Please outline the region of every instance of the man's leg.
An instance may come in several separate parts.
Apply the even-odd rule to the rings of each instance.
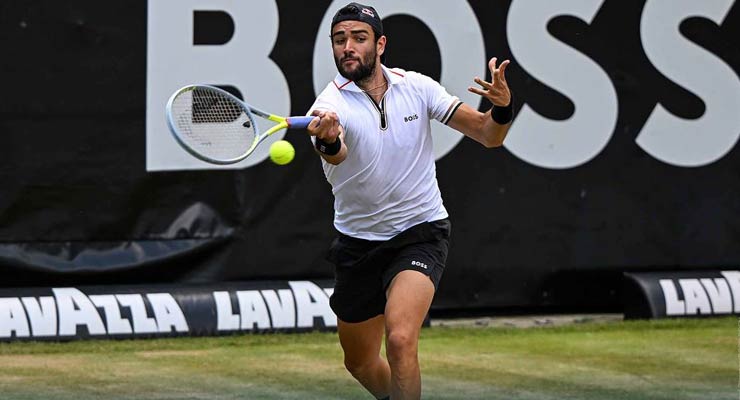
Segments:
[[[434,285],[428,276],[413,270],[404,270],[397,274],[393,279],[387,290],[387,301],[385,310],[386,328],[386,352],[391,371],[391,400],[421,399],[421,379],[418,358],[418,341],[421,327],[424,319],[430,307],[435,291]]]
[[[338,320],[338,331],[340,342],[344,352],[344,364],[348,371],[372,394],[377,398],[385,398],[390,392],[390,370],[388,362],[379,355],[384,331],[385,322],[383,314],[359,323],[349,323]]]

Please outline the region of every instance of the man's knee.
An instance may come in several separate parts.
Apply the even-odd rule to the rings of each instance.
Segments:
[[[387,340],[387,354],[390,362],[399,361],[409,358],[415,358],[417,354],[418,336],[417,332],[415,332],[408,330],[392,330],[388,333]]]
[[[353,359],[345,357],[344,361],[344,365],[348,372],[354,377],[363,376],[373,369],[374,365],[377,360],[373,359]]]

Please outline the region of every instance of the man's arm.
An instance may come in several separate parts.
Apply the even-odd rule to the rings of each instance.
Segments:
[[[346,159],[348,150],[344,140],[344,129],[339,123],[339,119],[335,112],[315,110],[311,114],[317,117],[308,125],[307,130],[311,136],[315,136],[316,140],[315,151],[327,162],[336,166]]]
[[[511,112],[511,94],[505,76],[505,70],[510,60],[505,60],[497,69],[496,64],[497,58],[493,57],[489,62],[493,82],[488,82],[476,77],[475,82],[479,84],[482,89],[471,87],[468,90],[486,98],[493,104],[496,110],[492,109],[484,113],[480,112],[465,104],[461,105],[450,120],[448,125],[487,147],[498,147],[502,145],[511,125],[511,120],[509,116]]]

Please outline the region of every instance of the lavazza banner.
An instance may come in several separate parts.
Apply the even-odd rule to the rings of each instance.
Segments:
[[[102,287],[63,287],[47,289],[0,290],[0,340],[65,340],[89,338],[127,338],[220,335],[240,332],[294,332],[335,329],[338,321],[330,308],[328,299],[332,292],[332,282],[289,281],[230,284],[216,286]]]
[[[734,314],[740,314],[740,270],[724,270],[721,271],[643,272],[629,273],[625,274],[625,319],[643,318],[714,316]]]

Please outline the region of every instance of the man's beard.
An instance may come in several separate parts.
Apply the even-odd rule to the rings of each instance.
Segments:
[[[353,57],[353,59],[357,60],[358,65],[353,71],[346,71],[343,67],[342,62],[348,58],[344,57],[340,59],[335,57],[335,63],[340,74],[347,79],[356,83],[362,82],[370,77],[374,71],[376,66],[376,54],[373,50],[372,54],[368,54],[368,59],[370,60],[367,64],[363,63],[362,57]]]

